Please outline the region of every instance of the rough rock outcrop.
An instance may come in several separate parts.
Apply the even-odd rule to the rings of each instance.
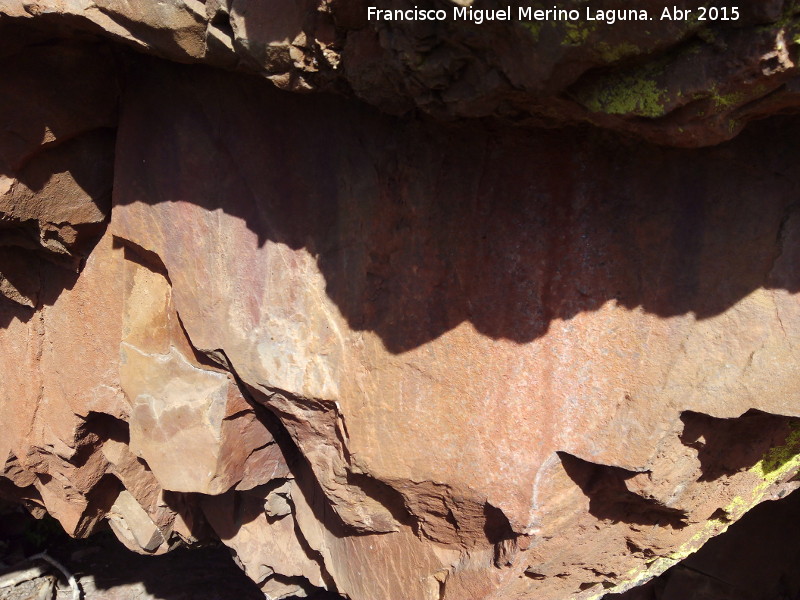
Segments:
[[[698,0],[679,0],[668,5],[652,0],[605,0],[588,5],[584,0],[568,0],[554,4],[512,0],[421,0],[379,0],[370,5],[385,10],[442,10],[448,17],[443,21],[369,19],[366,0],[166,0],[159,2],[108,0],[0,0],[0,33],[16,21],[33,22],[33,26],[100,36],[177,62],[198,62],[259,74],[283,89],[302,92],[332,90],[355,96],[395,115],[416,109],[443,119],[496,117],[511,123],[539,126],[587,123],[633,133],[655,142],[681,146],[704,146],[733,138],[751,120],[800,106],[797,78],[800,7],[790,0],[716,4],[711,12],[700,10],[709,3]],[[554,17],[542,20],[519,10],[554,8],[577,11],[578,21]],[[455,8],[475,12],[473,18],[454,17]],[[503,19],[495,11],[511,10],[506,20],[481,20],[477,17]],[[643,9],[652,21],[635,20]]]
[[[800,590],[800,575],[796,568],[800,551],[795,542],[800,531],[800,494],[795,493],[779,501],[764,503],[750,511],[723,534],[712,539],[697,552],[648,583],[618,595],[607,596],[604,600],[682,600],[689,597],[698,600],[715,600],[721,598],[795,598]]]
[[[577,32],[574,44],[556,46],[556,31],[492,24],[479,31],[450,23],[431,31],[365,24],[359,3],[162,2],[27,3],[0,1],[0,105],[0,216],[0,411],[3,496],[53,514],[71,535],[86,536],[106,521],[125,546],[144,553],[164,553],[176,545],[220,538],[270,599],[330,589],[354,600],[589,599],[637,585],[685,557],[760,502],[794,490],[800,461],[800,303],[797,121],[785,116],[753,125],[731,142],[705,149],[672,149],[591,128],[546,129],[517,126],[588,121],[679,146],[705,144],[733,136],[748,119],[790,106],[792,67],[765,69],[769,46],[791,38],[794,4],[766,3],[736,27],[662,27],[644,49],[605,53],[599,31]],[[605,89],[631,69],[651,69],[654,60],[676,95],[695,85],[692,102],[669,104],[659,91],[663,114],[589,109],[592,85]],[[708,109],[716,94],[769,82],[780,91]],[[702,81],[693,81],[679,58],[690,49],[692,65],[709,64]],[[287,94],[254,72],[288,89],[335,90],[338,94]],[[529,63],[510,59],[537,47]],[[622,23],[613,40],[635,34]],[[428,113],[397,115],[413,105]]]

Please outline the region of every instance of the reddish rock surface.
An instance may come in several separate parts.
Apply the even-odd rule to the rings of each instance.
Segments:
[[[5,461],[0,495],[56,517],[71,536],[85,536],[107,523],[126,547],[149,555],[213,539],[222,540],[266,596],[277,599],[326,589],[355,600],[589,599],[637,586],[689,555],[760,502],[792,491],[800,463],[800,305],[797,122],[787,116],[752,125],[732,141],[707,149],[671,149],[594,128],[519,128],[508,121],[556,125],[586,120],[670,144],[702,146],[738,132],[716,128],[726,111],[698,116],[684,107],[659,116],[636,111],[591,119],[577,107],[600,76],[582,43],[560,53],[547,44],[533,63],[505,67],[520,79],[513,94],[484,71],[470,69],[547,42],[552,33],[491,25],[467,46],[453,46],[469,29],[444,25],[427,44],[438,66],[413,77],[382,51],[410,58],[423,37],[412,27],[391,32],[362,23],[355,4],[167,3],[32,4],[0,1],[0,79],[9,108],[1,113],[0,297],[0,454]],[[749,14],[739,28],[692,34],[665,26],[639,61],[615,59],[604,78],[660,60],[678,87],[716,90],[788,80],[794,66],[752,78],[728,67],[765,59],[754,39],[792,30],[792,8],[777,3],[774,13]],[[723,64],[696,83],[680,67],[678,45],[692,41],[695,68],[717,47]],[[788,106],[789,84],[763,102],[749,101],[741,121]],[[338,90],[339,94],[286,94],[254,72],[287,89]],[[425,109],[401,117],[383,98]],[[529,106],[520,119],[497,107]],[[122,41],[163,58],[135,54]],[[450,117],[503,117],[453,122]]]

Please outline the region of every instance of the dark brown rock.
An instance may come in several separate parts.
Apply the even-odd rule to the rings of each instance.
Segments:
[[[517,12],[529,4],[489,1],[472,8],[472,2],[427,0],[416,5],[419,9],[443,9],[448,17],[443,21],[367,20],[365,2],[341,0],[276,1],[218,0],[204,4],[195,0],[161,2],[158,6],[105,0],[88,8],[74,0],[55,3],[6,0],[0,5],[0,16],[29,21],[59,33],[102,36],[178,62],[202,62],[231,69],[241,69],[264,76],[283,89],[295,91],[337,91],[357,97],[396,115],[418,110],[441,119],[492,117],[532,127],[589,124],[630,133],[657,143],[688,147],[712,145],[736,136],[749,121],[797,107],[797,8],[791,2],[766,2],[737,7],[737,20],[730,6],[717,7],[727,19],[700,19],[705,2],[685,0],[669,6],[650,0],[627,2],[612,0],[589,6],[579,0],[559,3],[560,10],[578,10],[580,20],[527,21]],[[455,9],[494,11],[511,7],[511,20],[483,22],[453,18]],[[612,13],[614,22],[587,21],[586,10]],[[691,18],[663,20],[663,11],[691,11]],[[412,6],[399,0],[386,0],[379,9],[408,9]],[[639,19],[643,10],[653,21],[631,20],[630,11]]]

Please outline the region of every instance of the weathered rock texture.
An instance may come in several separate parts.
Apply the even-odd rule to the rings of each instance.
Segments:
[[[732,142],[705,149],[671,149],[589,128],[546,129],[516,126],[589,121],[674,145],[703,145],[733,136],[747,120],[792,105],[794,3],[763,3],[734,28],[663,27],[642,41],[640,28],[588,31],[566,45],[559,29],[532,32],[521,25],[395,27],[365,23],[360,3],[81,2],[29,3],[0,1],[1,134],[0,339],[0,454],[5,462],[0,494],[54,515],[71,535],[86,536],[106,521],[127,547],[151,555],[214,537],[223,540],[270,599],[327,588],[354,600],[589,599],[637,585],[682,559],[760,502],[794,490],[800,461],[800,303],[797,121],[786,117],[753,125]],[[625,111],[605,102],[617,83],[658,65],[658,115],[636,83]],[[287,95],[255,72],[291,90],[334,90],[339,94]],[[774,44],[784,44],[779,66],[766,68]],[[741,100],[720,102],[712,94],[733,93]],[[126,43],[162,58],[133,53]]]
[[[712,539],[697,552],[650,582],[621,594],[608,595],[604,600],[682,600],[689,597],[698,600],[717,600],[721,598],[737,598],[757,600],[770,600],[778,598],[796,598],[800,593],[800,574],[796,568],[800,553],[796,540],[800,532],[800,494],[794,493],[779,501],[764,503],[750,511],[723,534]]]
[[[518,0],[420,0],[379,0],[371,4],[365,0],[164,0],[159,2],[110,0],[0,0],[1,30],[24,21],[35,27],[103,37],[177,62],[198,62],[263,75],[280,88],[295,91],[334,90],[355,96],[395,115],[416,109],[446,120],[494,116],[513,123],[549,126],[583,122],[634,133],[654,141],[681,146],[703,146],[733,138],[749,120],[800,106],[798,78],[798,45],[800,38],[800,5],[794,0],[768,0],[742,3],[718,2],[715,7],[738,6],[738,20],[702,20],[698,8],[709,4],[701,0],[676,0],[669,8],[693,11],[691,19],[660,20],[665,3],[653,0],[599,0],[588,6],[593,11],[650,10],[653,22],[619,20],[611,25],[589,21],[518,22],[518,7],[553,8],[553,3]],[[511,8],[515,18],[510,21],[488,21],[478,26],[471,21],[369,21],[366,12],[369,4],[385,9],[447,9],[460,5],[482,10]],[[578,9],[583,16],[587,7],[585,0],[567,0],[554,4],[561,9]]]

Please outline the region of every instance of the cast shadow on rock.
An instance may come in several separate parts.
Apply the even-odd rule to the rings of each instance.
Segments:
[[[38,309],[44,306],[52,306],[65,289],[72,289],[79,277],[79,273],[71,271],[47,261],[34,252],[24,252],[22,261],[13,260],[13,264],[21,264],[20,268],[8,269],[10,252],[18,253],[17,249],[0,249],[0,258],[5,259],[0,262],[0,275],[4,277],[24,294],[23,301],[30,300],[32,305],[25,305],[11,300],[0,294],[0,329],[6,329],[13,320],[28,322]]]
[[[114,54],[109,44],[90,40],[58,40],[55,32],[13,18],[0,23],[0,69],[3,92],[0,97],[3,126],[0,132],[0,175],[4,188],[0,203],[0,327],[6,328],[11,319],[28,320],[36,308],[53,303],[63,289],[71,287],[83,262],[105,229],[111,201],[116,123],[118,119],[119,82]],[[60,266],[71,274],[58,274],[48,263]],[[9,298],[17,306],[9,306],[2,296]]]
[[[545,334],[553,320],[567,320],[611,302],[666,318],[691,313],[699,320],[718,315],[758,288],[800,291],[800,225],[795,192],[799,183],[792,156],[798,121],[775,120],[753,126],[732,143],[703,150],[665,149],[586,130],[517,130],[483,122],[443,125],[412,117],[401,120],[377,114],[372,108],[320,94],[310,97],[289,95],[251,77],[142,59],[132,65],[119,137],[116,204],[182,202],[244,220],[259,246],[271,242],[310,252],[326,280],[326,291],[353,329],[375,331],[392,353],[411,350],[466,322],[486,336],[525,344]]]
[[[562,465],[569,476],[589,499],[589,512],[599,520],[625,523],[646,526],[668,526],[674,529],[681,529],[687,525],[687,515],[684,511],[666,506],[653,499],[641,496],[629,490],[626,486],[625,481],[639,474],[617,467],[592,463],[565,452],[558,452]]]
[[[800,257],[800,224],[793,195],[798,183],[791,151],[797,120],[778,120],[755,125],[731,143],[705,150],[662,149],[587,130],[523,131],[483,122],[443,125],[412,117],[402,120],[384,116],[365,106],[324,95],[304,97],[282,93],[257,78],[130,56],[122,135],[117,144],[116,202],[186,202],[242,219],[262,246],[268,241],[311,252],[326,280],[326,291],[354,330],[374,330],[395,354],[418,347],[467,321],[484,336],[527,343],[545,334],[553,320],[566,320],[611,303],[665,317],[691,313],[700,319],[717,315],[760,287],[798,292],[800,275],[792,266]]]
[[[702,600],[792,600],[800,597],[800,573],[797,568],[800,550],[796,542],[800,529],[800,493],[795,492],[780,500],[764,502],[749,511],[723,533],[711,539],[697,551],[658,577],[641,586],[624,593],[606,595],[603,600],[683,600],[687,598]]]
[[[793,457],[800,449],[797,433],[800,429],[800,420],[749,409],[744,415],[737,418],[724,419],[689,411],[683,412],[680,419],[685,423],[680,442],[696,450],[702,473],[699,481],[711,481],[749,469],[761,461],[764,472],[768,473],[780,467],[782,456],[784,460]],[[788,444],[790,451],[781,451]]]

